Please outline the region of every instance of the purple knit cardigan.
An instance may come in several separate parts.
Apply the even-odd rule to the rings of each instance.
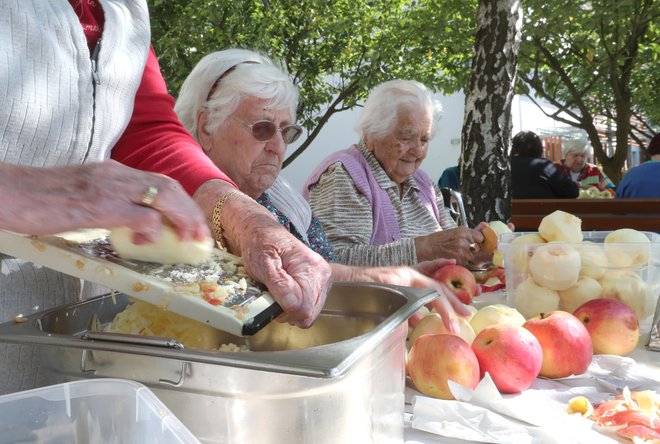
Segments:
[[[400,229],[394,208],[386,191],[380,187],[367,161],[355,144],[347,149],[333,153],[322,161],[314,170],[304,185],[302,195],[309,201],[310,187],[316,183],[329,166],[340,161],[351,177],[358,191],[366,197],[373,209],[373,230],[371,240],[371,245],[381,245],[402,239]],[[412,175],[419,187],[418,196],[430,213],[439,221],[439,214],[433,182],[427,174],[419,169]]]

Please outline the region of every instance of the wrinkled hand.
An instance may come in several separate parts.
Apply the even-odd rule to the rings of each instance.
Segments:
[[[457,314],[464,316],[470,314],[466,308],[448,287],[430,277],[438,268],[455,262],[454,260],[438,259],[437,260],[420,263],[412,267],[403,266],[381,267],[354,267],[332,263],[333,277],[336,280],[371,282],[434,290],[439,295],[429,304],[430,308],[435,308],[436,312],[440,314],[446,327],[453,332],[458,332]],[[412,318],[413,324],[421,315],[414,314]]]
[[[227,199],[222,207],[221,218],[223,234],[230,252],[241,256],[248,272],[252,277],[266,285],[270,293],[283,309],[285,313],[276,320],[291,323],[304,328],[310,327],[318,316],[324,304],[331,282],[331,272],[329,264],[320,256],[298,240],[279,224],[272,214],[252,199],[240,194]],[[213,179],[202,185],[193,196],[210,218],[215,204],[225,192],[235,190],[229,183]]]
[[[454,259],[460,264],[466,264],[473,261],[479,252],[484,239],[482,232],[478,228],[473,229],[461,226],[455,228],[439,231],[428,235],[415,237],[415,245],[419,262],[441,258]]]
[[[135,243],[153,242],[160,237],[163,215],[171,222],[179,236],[184,240],[211,236],[203,213],[177,182],[165,176],[133,169],[111,160],[102,162],[83,165],[47,168],[0,165],[0,188],[12,191],[4,193],[3,207],[0,211],[0,228],[36,235],[42,235],[82,228],[110,228],[118,226],[128,226],[136,232]],[[157,188],[158,192],[151,206],[142,205],[141,201],[147,189],[152,186]]]

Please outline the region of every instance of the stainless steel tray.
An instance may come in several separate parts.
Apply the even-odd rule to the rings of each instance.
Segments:
[[[173,312],[210,325],[218,329],[242,336],[253,335],[283,311],[264,288],[246,274],[240,258],[215,248],[211,259],[197,266],[156,264],[147,262],[123,260],[112,249],[105,230],[83,230],[55,236],[29,236],[0,230],[0,252],[45,266],[61,272],[87,280],[127,294]],[[215,298],[215,294],[222,294],[222,299]],[[218,293],[212,293],[213,289],[219,289]]]

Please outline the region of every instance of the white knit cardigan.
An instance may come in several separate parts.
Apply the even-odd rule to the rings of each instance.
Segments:
[[[78,16],[67,0],[1,0],[0,9],[0,162],[36,166],[54,166],[98,161],[108,158],[111,150],[126,128],[133,110],[135,95],[141,79],[149,50],[150,34],[146,0],[99,0],[103,8],[105,19],[97,65],[99,83],[93,86],[90,53]],[[0,321],[4,322],[19,314],[27,314],[77,300],[81,291],[81,281],[45,268],[0,254]],[[38,349],[28,346],[0,344],[0,394],[34,387],[44,383],[38,360]]]

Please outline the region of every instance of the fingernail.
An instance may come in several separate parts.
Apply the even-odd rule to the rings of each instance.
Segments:
[[[280,300],[280,304],[281,304],[283,309],[286,310],[297,307],[298,303],[298,298],[293,294],[287,294]]]

